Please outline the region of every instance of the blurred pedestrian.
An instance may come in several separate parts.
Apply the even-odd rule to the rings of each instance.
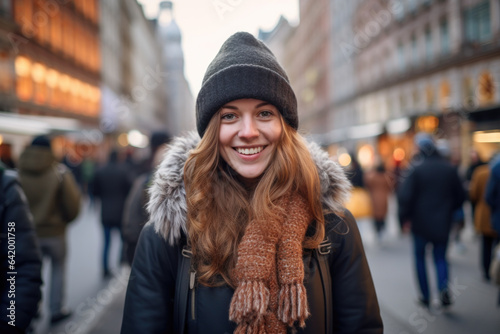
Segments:
[[[195,134],[174,140],[155,175],[148,207],[150,222],[143,228],[138,244],[127,290],[121,333],[288,333],[305,326],[301,333],[383,333],[377,299],[357,226],[351,214],[342,207],[351,187],[342,170],[317,145],[307,144],[297,131],[298,119],[296,99],[284,71],[268,48],[248,33],[237,33],[228,39],[208,68],[197,101],[197,128],[201,139]]]
[[[500,236],[500,154],[497,154],[490,163],[490,176],[487,182],[485,198],[491,209],[491,220],[492,226],[496,233]],[[499,257],[498,247],[496,247],[495,252],[495,256]],[[499,288],[498,304],[500,307],[500,286]]]
[[[493,229],[498,233],[500,233],[500,154],[497,154],[492,160],[489,165],[490,169],[490,176],[487,183],[485,198],[491,210],[491,221]]]
[[[485,280],[490,281],[489,269],[491,263],[493,247],[496,241],[498,241],[498,235],[493,228],[491,222],[491,210],[485,199],[486,190],[486,186],[490,173],[490,167],[487,165],[480,165],[474,171],[470,182],[469,197],[471,202],[475,207],[474,218],[474,222],[476,230],[481,236],[482,241],[481,254],[481,260],[483,276]]]
[[[446,255],[453,214],[462,204],[465,198],[465,194],[456,170],[452,165],[438,154],[435,144],[431,136],[425,133],[420,133],[415,136],[415,142],[418,152],[411,162],[407,175],[398,192],[399,212],[400,219],[403,223],[408,222],[411,226],[411,231],[413,236],[415,263],[420,292],[419,302],[426,307],[430,306],[431,296],[428,283],[426,265],[426,246],[430,243],[433,247],[434,263],[436,267],[439,295],[442,307],[452,305],[453,300],[448,287],[448,266]]]
[[[111,273],[109,266],[109,251],[111,244],[112,230],[117,231],[120,236],[120,240],[122,240],[121,228],[125,203],[126,199],[131,187],[131,182],[130,175],[125,165],[118,160],[118,151],[114,150],[109,155],[108,163],[96,171],[93,182],[93,192],[95,199],[99,199],[101,203],[101,221],[103,228],[104,243],[102,257],[102,274],[104,278],[110,277]],[[124,258],[122,245],[120,245],[120,263]]]
[[[372,217],[374,221],[377,234],[379,241],[382,237],[382,234],[385,228],[385,224],[388,207],[388,202],[393,186],[386,172],[384,164],[380,163],[372,170],[364,174],[364,184],[370,195],[372,211]]]
[[[41,287],[42,283],[41,272],[41,256],[29,207],[24,193],[18,182],[16,172],[7,169],[0,162],[0,216],[1,220],[0,247],[0,263],[1,267],[0,274],[0,332],[5,334],[14,333],[25,333],[36,314],[41,297]]]
[[[452,226],[450,235],[453,242],[454,246],[458,253],[462,254],[466,252],[467,248],[463,242],[462,243],[461,235],[465,227],[465,214],[464,209],[462,204],[458,209],[454,211],[452,218]],[[464,179],[459,172],[459,162],[455,159],[453,159],[451,150],[448,139],[439,139],[436,143],[436,148],[439,154],[445,159],[450,162],[456,170],[458,176],[459,175],[460,180],[466,194],[467,195],[466,189],[467,189],[466,183]]]
[[[37,136],[32,142],[22,153],[19,160],[19,176],[22,187],[27,197],[30,209],[33,215],[36,233],[39,239],[42,255],[49,258],[51,262],[50,297],[51,322],[56,323],[70,316],[71,312],[63,307],[66,282],[65,275],[67,250],[66,239],[66,226],[77,217],[80,209],[81,194],[73,175],[64,164],[58,163],[52,151],[50,139],[45,136]]]
[[[156,158],[153,160],[148,159],[150,164],[148,170],[136,179],[128,196],[126,201],[125,210],[123,218],[123,240],[128,263],[131,265],[132,263],[140,233],[143,227],[148,222],[148,214],[146,211],[146,207],[149,197],[147,192],[152,182],[153,177],[154,167],[158,165],[165,153],[166,143],[170,141],[170,136],[165,132],[158,131],[152,134],[150,142],[150,146],[151,154]]]

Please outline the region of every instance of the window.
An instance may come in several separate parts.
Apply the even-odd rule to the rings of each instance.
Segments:
[[[11,93],[13,86],[13,74],[11,68],[11,60],[8,51],[4,50],[0,50],[0,92],[6,92]]]
[[[428,62],[432,61],[433,57],[433,50],[432,39],[432,35],[430,27],[427,27],[425,31],[425,43],[426,61]]]
[[[404,45],[400,42],[398,45],[397,49],[397,53],[399,70],[402,72],[406,71],[405,70],[406,65],[405,62]]]
[[[476,42],[484,42],[490,40],[492,36],[491,32],[490,9],[490,1],[485,1],[465,11],[464,15],[465,29],[465,33],[467,41]]]
[[[412,62],[413,66],[417,66],[419,61],[418,52],[418,45],[416,35],[413,35],[411,39],[411,46]]]
[[[448,55],[450,52],[450,46],[449,33],[448,22],[446,19],[440,22],[440,36],[441,54],[444,55]]]

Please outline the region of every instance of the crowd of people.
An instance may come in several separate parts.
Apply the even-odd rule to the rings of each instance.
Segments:
[[[434,138],[430,133],[417,133],[414,138],[415,153],[404,169],[391,173],[386,171],[383,162],[364,172],[355,159],[348,169],[348,175],[356,188],[364,189],[369,196],[369,201],[364,202],[368,209],[357,211],[366,213],[361,217],[372,218],[379,243],[385,230],[389,199],[393,194],[397,200],[397,212],[401,233],[411,233],[413,241],[413,257],[418,285],[418,303],[427,309],[431,307],[432,294],[428,283],[426,259],[427,245],[432,245],[432,254],[437,275],[438,299],[443,307],[447,307],[454,303],[449,291],[449,266],[446,255],[450,244],[454,244],[459,252],[465,252],[466,248],[460,239],[465,223],[464,203],[469,200],[471,207],[471,219],[474,223],[475,229],[481,240],[480,255],[478,267],[485,281],[490,281],[490,271],[495,245],[499,244],[500,226],[497,215],[500,208],[500,190],[498,181],[500,176],[500,155],[493,154],[489,163],[483,162],[475,150],[472,153],[470,166],[462,173],[459,169],[456,160],[452,158],[447,140]]]
[[[123,243],[123,256],[118,260],[131,263],[136,242],[146,218],[138,219],[130,213],[131,208],[142,209],[146,196],[147,183],[144,183],[144,177],[151,174],[154,166],[152,157],[170,140],[170,136],[164,130],[152,134],[150,146],[150,157],[139,164],[131,166],[119,161],[118,151],[112,150],[106,164],[96,168],[86,178],[83,164],[75,164],[70,157],[65,156],[60,163],[56,158],[49,135],[36,136],[20,155],[16,165],[7,165],[0,163],[0,217],[2,221],[1,239],[2,273],[1,290],[0,333],[23,333],[32,331],[31,321],[40,317],[42,298],[41,290],[42,282],[42,264],[46,262],[49,266],[48,296],[42,296],[48,299],[51,325],[55,325],[71,316],[72,311],[65,307],[67,247],[67,231],[69,224],[75,220],[83,208],[84,196],[88,196],[88,200],[100,202],[103,243],[101,268],[103,278],[109,278],[111,274],[109,259],[110,238],[112,231],[117,231]],[[136,179],[140,184],[129,198],[130,190]],[[15,283],[15,289],[9,291],[8,277]],[[15,312],[8,309],[10,305],[15,305]],[[126,201],[128,211],[124,214]],[[124,215],[133,219],[123,219]]]

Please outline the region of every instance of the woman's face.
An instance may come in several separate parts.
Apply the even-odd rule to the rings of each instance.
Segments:
[[[219,141],[220,153],[222,157],[244,180],[250,180],[261,176],[264,171],[268,166],[277,143],[280,138],[282,130],[282,126],[279,112],[276,107],[264,101],[255,99],[240,99],[225,104],[221,109],[219,115],[221,119],[219,137]]]

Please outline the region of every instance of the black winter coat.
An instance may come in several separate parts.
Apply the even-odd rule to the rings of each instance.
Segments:
[[[452,214],[461,206],[465,199],[465,193],[456,169],[446,160],[435,152],[429,156],[420,155],[412,161],[410,169],[402,175],[403,181],[398,191],[399,214],[401,222],[409,220],[411,224],[412,233],[433,242],[446,242],[448,238],[452,223]]]
[[[325,333],[325,316],[332,317],[334,333],[383,333],[383,329],[376,294],[356,222],[350,213],[346,211],[346,216],[343,220],[333,215],[327,215],[327,236],[332,242],[332,249],[328,257],[329,268],[332,281],[332,293],[333,309],[331,314],[326,315],[322,282],[318,269],[318,261],[311,255],[311,251],[305,250],[303,259],[305,271],[304,283],[308,294],[308,299],[311,315],[307,320],[305,329],[299,329],[296,333],[313,334]],[[150,223],[143,229],[136,252],[128,286],[121,334],[150,333],[173,333],[173,323],[175,287],[178,263],[181,250],[179,246],[170,246],[154,229]],[[186,329],[185,333],[194,334],[209,334],[232,333],[236,325],[228,320],[230,302],[234,290],[227,286],[215,288],[203,287],[198,285],[194,296],[190,293],[188,299],[188,307]]]
[[[173,333],[173,323],[174,309],[178,309],[174,302],[177,270],[181,256],[181,246],[185,238],[187,209],[183,175],[183,169],[191,151],[199,141],[199,136],[194,133],[185,137],[175,139],[156,172],[150,189],[148,206],[149,222],[142,230],[136,250],[127,291],[122,328],[122,334],[149,333]],[[326,233],[332,244],[332,250],[328,258],[331,280],[331,297],[333,308],[331,314],[325,314],[325,295],[318,267],[318,258],[311,255],[312,251],[304,250],[304,282],[307,292],[311,316],[306,322],[306,328],[302,333],[324,334],[325,316],[331,317],[335,333],[383,333],[382,324],[376,294],[356,223],[347,210],[343,220],[334,215],[326,215]],[[228,286],[213,288],[197,285],[194,294],[190,291],[185,330],[190,334],[232,333],[235,324],[229,321],[229,306],[234,291]],[[309,143],[309,150],[318,170],[321,187],[321,202],[327,212],[344,212],[343,205],[350,193],[351,187],[341,167],[329,159],[328,155],[313,143]]]
[[[38,304],[41,298],[41,292],[40,288],[42,284],[41,273],[41,258],[35,234],[34,226],[25,195],[21,188],[14,171],[4,171],[1,181],[0,210],[1,227],[0,250],[0,290],[1,294],[0,301],[0,333],[12,333],[23,332],[28,327],[38,308]],[[9,308],[13,300],[15,318],[9,317],[11,313]],[[14,278],[15,285],[12,290],[9,278]],[[12,328],[7,324],[13,320],[16,328]],[[9,274],[13,271],[17,274]]]
[[[131,177],[124,164],[120,164],[116,162],[112,162],[101,168],[96,173],[93,182],[93,190],[94,196],[98,197],[101,201],[101,221],[104,226],[121,227],[123,214],[126,200],[132,184]]]

